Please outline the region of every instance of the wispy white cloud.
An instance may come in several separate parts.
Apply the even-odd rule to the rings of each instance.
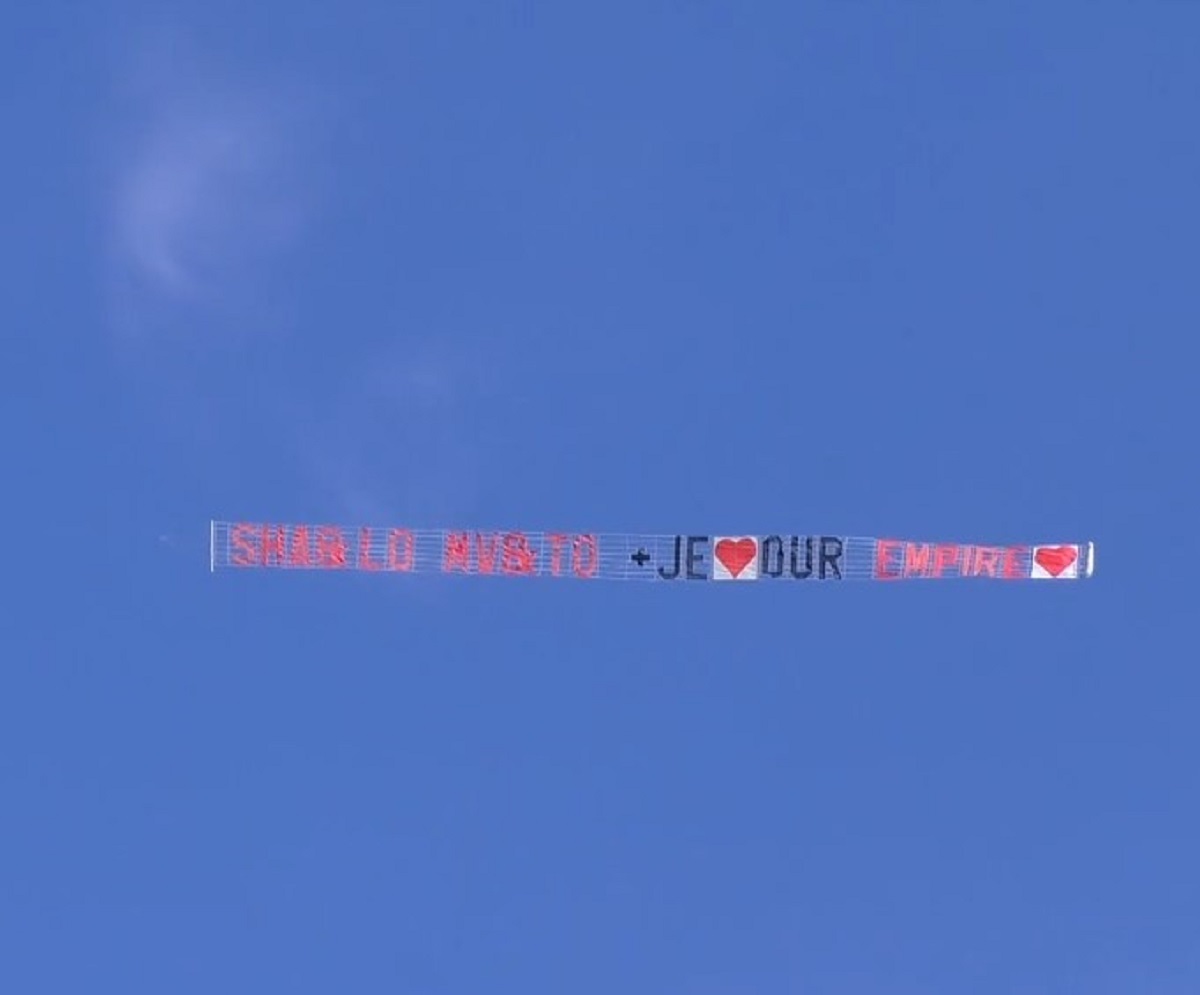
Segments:
[[[254,306],[251,291],[273,275],[273,267],[299,242],[312,205],[314,96],[277,83],[244,80],[232,68],[203,65],[180,39],[173,36],[140,53],[123,79],[122,101],[104,136],[110,162],[106,218],[108,237],[108,290],[114,318],[123,331],[144,331],[169,324],[178,331],[179,307],[206,309],[206,316]]]
[[[169,297],[194,299],[217,292],[222,270],[227,278],[246,251],[269,246],[270,235],[285,236],[284,227],[271,232],[270,206],[263,198],[269,195],[269,140],[261,123],[230,108],[187,109],[163,122],[149,135],[120,192],[116,208],[117,244],[130,267],[150,288]]]
[[[399,514],[417,521],[437,522],[468,514],[477,492],[482,469],[469,414],[488,387],[487,371],[478,359],[445,343],[412,341],[414,337],[400,336],[389,346],[379,347],[347,366],[317,407],[293,396],[286,417],[294,447],[316,492],[341,514],[356,520],[385,522]]]
[[[382,343],[376,329],[360,340],[346,327],[315,329],[301,317],[305,295],[289,282],[289,254],[311,251],[311,226],[320,196],[333,192],[321,165],[331,133],[332,94],[202,58],[179,36],[165,35],[120,58],[120,96],[103,126],[107,182],[103,190],[107,261],[105,290],[118,340],[144,371],[188,434],[190,445],[207,442],[212,459],[228,459],[229,447],[258,446],[263,478],[296,479],[307,493],[290,497],[313,513],[379,521],[402,515],[439,520],[469,500],[477,469],[464,414],[485,378],[481,366],[457,355],[451,345],[398,326],[391,341]],[[290,363],[282,337],[293,330],[304,336],[305,354],[312,356],[315,336],[328,334],[337,369]]]

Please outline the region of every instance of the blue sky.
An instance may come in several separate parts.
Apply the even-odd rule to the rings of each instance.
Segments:
[[[0,40],[3,120],[6,508],[10,565],[0,678],[0,986],[13,992],[666,992],[1195,992],[1200,985],[1196,677],[1190,596],[1196,303],[1198,8],[1184,4],[289,4],[22,5]],[[207,571],[209,518],[668,533],[792,531],[996,542],[1095,539],[1098,575],[1088,584],[640,585]]]

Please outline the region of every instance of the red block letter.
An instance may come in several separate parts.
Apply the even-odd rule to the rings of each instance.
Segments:
[[[360,530],[357,554],[358,568],[368,570],[377,570],[381,568],[381,564],[371,558],[371,546],[372,538],[370,529],[364,526]]]
[[[261,535],[261,561],[263,565],[271,565],[282,564],[285,560],[285,555],[287,535],[284,527],[263,524]]]
[[[976,548],[970,545],[965,545],[960,547],[961,560],[960,569],[960,575],[964,577],[971,576],[973,571],[973,566]]]
[[[494,573],[499,546],[499,540],[495,535],[487,536],[476,533],[476,560],[480,574],[490,574]]]
[[[342,568],[346,566],[347,544],[339,529],[335,526],[320,526],[317,530],[317,551],[318,565],[327,568]]]
[[[307,525],[299,525],[292,532],[289,564],[293,567],[308,567],[312,564],[309,530]]]
[[[549,537],[551,544],[551,574],[556,577],[561,576],[562,570],[562,554],[563,548],[566,542],[567,536],[562,534],[551,534]]]
[[[1009,579],[1018,579],[1023,577],[1020,567],[1019,559],[1025,551],[1025,547],[1009,547],[1004,550],[1003,573],[1004,578]]]
[[[410,571],[413,565],[414,551],[414,541],[412,533],[406,530],[398,529],[392,529],[389,535],[388,556],[389,569],[400,571]]]
[[[466,533],[450,533],[446,536],[443,554],[443,571],[460,570],[469,573],[470,565],[470,536]]]
[[[931,550],[928,544],[905,543],[905,552],[904,575],[908,577],[926,575],[929,571]]]
[[[254,525],[247,523],[238,523],[233,526],[231,536],[234,553],[231,560],[237,566],[259,566],[259,559],[257,553],[257,547],[253,540],[257,531]]]
[[[978,547],[976,556],[974,572],[976,576],[983,576],[996,577],[1001,551],[993,547]]]
[[[946,568],[954,565],[958,558],[959,548],[954,544],[937,544],[934,551],[934,563],[933,576],[940,577],[945,573]]]
[[[899,579],[900,573],[892,570],[894,563],[889,562],[893,554],[898,554],[903,547],[899,541],[880,539],[876,541],[876,555],[875,574],[878,579]]]
[[[525,575],[534,573],[535,569],[534,555],[526,537],[523,533],[507,533],[504,538],[502,561],[502,569],[508,574],[521,574]]]
[[[574,541],[572,567],[576,576],[582,578],[589,578],[595,576],[599,565],[598,540],[596,536],[591,534],[577,535]]]

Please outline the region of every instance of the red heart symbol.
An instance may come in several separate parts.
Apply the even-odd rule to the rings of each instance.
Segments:
[[[716,543],[715,552],[717,557],[733,577],[737,577],[756,555],[757,551],[757,542],[753,539],[745,538],[740,540],[724,539]]]
[[[1035,556],[1036,562],[1052,576],[1057,577],[1074,563],[1077,557],[1077,549],[1073,546],[1060,546],[1058,547],[1042,547],[1037,550]]]

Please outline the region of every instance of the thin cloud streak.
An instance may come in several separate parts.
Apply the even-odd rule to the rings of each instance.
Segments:
[[[313,95],[239,82],[233,72],[201,69],[196,61],[181,57],[178,45],[139,60],[128,101],[106,137],[111,157],[108,219],[109,291],[115,323],[125,333],[167,328],[178,335],[188,309],[203,308],[207,321],[221,314],[236,318],[260,310],[251,292],[269,279],[288,251],[299,246],[312,205],[312,121],[304,118],[318,107]]]
[[[222,263],[227,266],[250,239],[254,215],[244,213],[253,201],[241,192],[251,187],[264,171],[261,130],[253,121],[241,120],[226,110],[217,108],[174,118],[149,135],[120,193],[116,213],[118,246],[136,273],[154,289],[170,297],[195,299],[203,290],[214,294]]]
[[[232,439],[258,447],[260,458],[227,496],[236,506],[266,478],[301,484],[288,506],[368,520],[392,520],[398,515],[444,518],[475,494],[475,456],[464,414],[483,379],[480,364],[455,355],[453,346],[397,328],[395,338],[356,355],[354,334],[335,328],[339,372],[316,371],[301,359],[291,367],[283,339],[308,353],[323,334],[299,316],[304,300],[285,269],[292,253],[309,252],[318,193],[331,193],[322,164],[332,130],[333,95],[322,89],[250,80],[250,75],[196,59],[188,46],[161,37],[133,60],[119,106],[106,122],[107,184],[104,190],[107,249],[106,289],[117,350],[146,374],[193,444],[204,444],[213,460],[226,460]]]
[[[469,420],[472,402],[489,388],[483,365],[445,345],[399,342],[380,349],[348,367],[340,388],[328,393],[319,410],[294,398],[279,418],[290,426],[291,445],[306,468],[309,483],[334,512],[358,521],[389,522],[401,518],[436,521],[468,513],[478,493],[479,455]]]

